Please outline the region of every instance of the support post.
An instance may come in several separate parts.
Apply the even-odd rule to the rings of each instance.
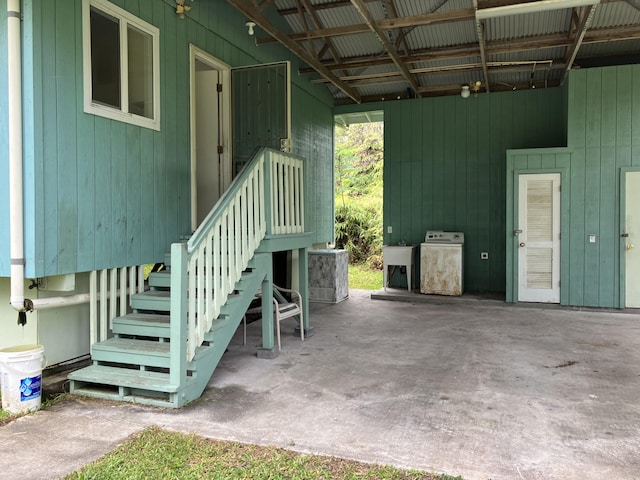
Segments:
[[[269,254],[268,265],[266,265],[266,274],[262,282],[261,292],[262,320],[262,347],[257,349],[257,357],[264,359],[271,359],[275,358],[279,355],[279,351],[274,347],[274,325],[273,302],[273,261],[272,254]]]
[[[302,297],[302,306],[304,321],[304,326],[301,325],[299,328],[304,328],[304,336],[305,338],[313,336],[313,327],[310,326],[309,307],[308,267],[308,255],[307,248],[300,248],[298,251],[298,260],[299,290]]]
[[[186,386],[187,328],[187,313],[188,303],[187,299],[188,283],[188,265],[187,243],[173,243],[171,249],[171,264],[172,268],[171,281],[170,331],[170,381],[172,385],[178,385],[182,387]]]

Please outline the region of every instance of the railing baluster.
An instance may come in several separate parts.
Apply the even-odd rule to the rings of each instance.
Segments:
[[[92,271],[90,274],[90,284],[89,288],[90,294],[90,303],[89,307],[90,311],[90,330],[89,334],[90,338],[90,346],[97,342],[98,334],[97,336],[98,326],[98,299],[97,276],[97,271]]]
[[[266,233],[274,235],[289,233],[303,232],[303,224],[302,161],[287,154],[265,149],[241,174],[236,185],[231,187],[200,227],[193,235],[187,245],[188,264],[187,315],[187,360],[191,360],[205,333],[210,330],[213,320],[218,317],[223,306]]]
[[[100,273],[100,302],[99,325],[100,330],[99,337],[99,341],[106,340],[107,336],[108,314],[108,269],[103,269]]]

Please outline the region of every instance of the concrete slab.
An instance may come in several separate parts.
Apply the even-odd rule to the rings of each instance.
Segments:
[[[463,301],[437,304],[371,300],[371,292],[351,290],[349,299],[336,305],[311,304],[311,318],[316,335],[303,343],[293,335],[294,321],[287,325],[281,355],[272,360],[257,359],[254,352],[260,341],[260,322],[248,325],[248,345],[243,347],[241,335],[237,335],[201,399],[180,410],[165,410],[126,404],[115,404],[77,398],[0,427],[0,478],[58,478],[105,454],[132,433],[150,425],[222,439],[281,446],[297,450],[461,475],[466,479],[636,479],[640,470],[640,316],[636,314],[516,307],[493,301]]]

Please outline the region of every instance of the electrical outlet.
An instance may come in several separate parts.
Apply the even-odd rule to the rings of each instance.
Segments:
[[[387,229],[387,233],[390,234],[391,234],[393,230],[392,226],[388,226]]]
[[[481,258],[482,260],[486,260],[490,257],[489,256],[488,252],[481,252]]]

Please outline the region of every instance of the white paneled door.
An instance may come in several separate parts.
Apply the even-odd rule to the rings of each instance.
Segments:
[[[640,204],[640,171],[625,172],[626,193],[625,198],[625,225],[623,235],[623,241],[625,260],[625,307],[630,308],[640,308],[640,210],[638,207]]]
[[[518,300],[524,302],[560,303],[560,185],[561,177],[559,173],[549,174],[519,174],[518,221],[519,226],[518,243]]]

